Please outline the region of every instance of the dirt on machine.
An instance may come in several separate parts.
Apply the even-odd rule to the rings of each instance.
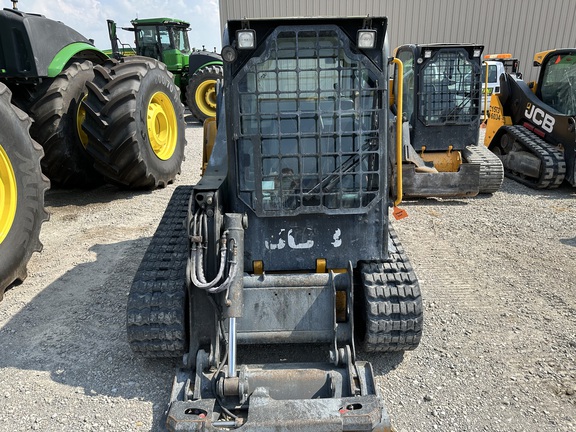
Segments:
[[[0,293],[26,276],[25,267],[33,251],[40,249],[38,234],[41,222],[47,218],[43,203],[47,182],[42,173],[49,178],[52,187],[89,188],[108,182],[127,189],[151,189],[172,183],[179,172],[184,155],[185,138],[184,108],[180,101],[180,93],[165,65],[158,60],[139,56],[119,60],[111,59],[79,33],[60,22],[14,8],[0,10],[0,92],[2,96],[1,169],[2,201],[0,220]]]
[[[217,119],[205,123],[207,164],[197,185],[177,187],[131,285],[127,309],[127,332],[132,350],[146,357],[181,357],[182,365],[174,380],[166,425],[169,430],[208,431],[236,430],[241,431],[297,430],[302,431],[391,431],[390,420],[377,386],[371,364],[360,359],[357,352],[394,352],[415,349],[421,340],[423,320],[422,299],[418,281],[389,220],[390,209],[400,198],[391,195],[395,165],[391,157],[394,136],[389,105],[389,57],[386,18],[304,18],[229,20],[223,37],[224,80]]]
[[[181,90],[182,102],[186,104],[195,118],[201,122],[216,115],[216,90],[217,82],[223,78],[222,61],[220,54],[202,49],[191,49],[188,34],[190,24],[182,20],[170,18],[149,18],[131,20],[131,27],[122,27],[122,29],[134,33],[134,48],[122,43],[117,36],[117,27],[114,21],[108,19],[108,27],[112,48],[111,55],[119,59],[126,55],[139,55],[154,58],[166,64],[168,69],[174,76],[175,83]]]
[[[391,103],[393,112],[400,112],[399,102],[402,101],[401,114],[403,118],[402,173],[403,197],[473,197],[480,193],[494,193],[500,188],[504,175],[501,161],[479,142],[479,131],[481,116],[481,54],[484,46],[473,44],[408,44],[396,48],[395,55],[403,64],[403,87],[399,86],[398,73],[394,77],[394,91]]]
[[[537,81],[527,84],[510,74],[503,74],[500,79],[500,93],[492,96],[484,144],[502,160],[506,176],[534,189],[551,189],[559,187],[565,181],[576,187],[576,48],[565,48],[536,53],[533,65],[541,67]]]

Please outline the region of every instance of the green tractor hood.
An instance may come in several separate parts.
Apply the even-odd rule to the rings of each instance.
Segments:
[[[86,38],[78,32],[58,21],[52,20],[38,14],[31,14],[12,9],[5,9],[0,12],[0,77],[11,78],[26,78],[53,77],[59,74],[64,67],[73,57],[101,62],[107,57],[100,51]]]

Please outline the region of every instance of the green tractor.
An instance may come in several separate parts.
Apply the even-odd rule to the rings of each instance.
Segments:
[[[170,183],[180,171],[185,146],[183,106],[180,102],[179,89],[174,85],[172,75],[163,63],[154,59],[136,56],[118,60],[110,58],[79,33],[60,22],[51,20],[41,15],[22,12],[16,9],[0,10],[0,79],[12,92],[12,102],[32,118],[31,136],[43,146],[45,156],[42,160],[42,170],[50,178],[52,185],[67,187],[91,187],[107,181],[125,188],[153,189]]]
[[[131,21],[132,27],[123,27],[124,30],[134,32],[135,49],[118,48],[118,41],[115,22],[108,19],[108,27],[112,48],[112,56],[118,58],[133,53],[137,55],[154,58],[166,64],[168,69],[174,76],[175,84],[181,89],[182,101],[186,103],[194,117],[201,122],[216,115],[216,87],[217,81],[223,79],[223,63],[220,54],[203,50],[191,49],[187,33],[191,25],[181,20],[169,18],[151,18],[149,19],[135,19]]]
[[[0,131],[0,300],[2,300],[6,288],[15,283],[19,283],[26,278],[26,266],[34,251],[40,251],[42,247],[39,238],[41,224],[49,218],[44,208],[44,195],[49,183],[46,177],[42,175],[40,161],[43,155],[42,147],[31,139],[29,132],[31,121],[27,115],[11,103],[12,94],[6,86],[0,83],[0,117],[4,123]]]
[[[107,181],[123,188],[152,189],[170,184],[179,172],[184,157],[185,135],[184,108],[180,101],[179,91],[165,65],[158,60],[137,56],[119,60],[111,59],[79,33],[61,23],[37,14],[25,13],[14,8],[0,10],[0,116],[2,123],[0,130],[0,300],[6,288],[26,278],[26,266],[33,252],[41,249],[39,238],[40,226],[48,217],[44,204],[44,196],[50,180],[53,186],[70,187],[89,187]]]

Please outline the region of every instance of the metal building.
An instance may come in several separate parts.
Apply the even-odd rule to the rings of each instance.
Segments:
[[[391,48],[406,43],[467,42],[481,43],[485,46],[484,54],[511,53],[520,59],[520,69],[526,81],[536,80],[538,70],[532,66],[534,53],[552,48],[573,47],[576,43],[576,27],[573,23],[576,12],[576,0],[444,0],[219,0],[221,27],[230,19],[288,16],[346,16],[383,15],[389,17],[389,37]]]

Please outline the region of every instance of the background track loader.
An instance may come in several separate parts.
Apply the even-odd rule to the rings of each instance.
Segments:
[[[479,143],[481,78],[481,54],[484,46],[459,44],[432,44],[420,45],[410,44],[397,47],[394,54],[404,64],[404,84],[401,97],[395,84],[393,103],[403,97],[404,134],[402,151],[403,189],[404,197],[470,197],[482,193],[493,193],[499,189],[503,180],[503,169],[500,160]]]
[[[422,301],[417,278],[388,220],[393,165],[389,151],[387,18],[324,18],[229,21],[223,40],[224,80],[217,121],[206,122],[207,137],[215,140],[202,180],[195,186],[177,188],[132,284],[128,302],[127,331],[133,351],[149,357],[183,357],[182,368],[175,378],[167,421],[169,430],[316,431],[390,431],[390,421],[377,388],[371,365],[357,358],[356,346],[365,352],[405,351],[418,347],[422,332]]]
[[[501,159],[504,165],[506,176],[535,189],[556,188],[566,179],[572,186],[576,186],[576,48],[549,50],[534,56],[534,66],[540,66],[538,81],[529,85],[509,74],[503,74],[500,79],[500,93],[492,96],[484,144]]]

